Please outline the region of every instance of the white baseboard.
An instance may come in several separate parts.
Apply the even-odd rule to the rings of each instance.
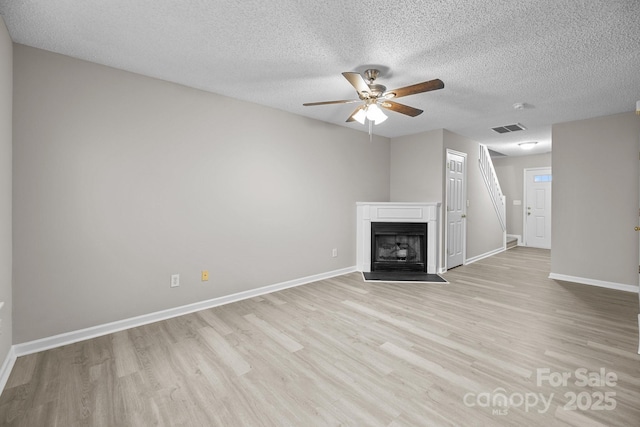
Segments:
[[[501,247],[494,250],[465,260],[464,265],[466,265],[474,263],[481,260],[492,256],[505,251],[507,249],[503,247]]]
[[[9,350],[9,351],[0,370],[0,391],[4,390],[4,388],[7,382],[13,367],[17,358],[14,347],[13,345]]]
[[[639,291],[638,286],[634,285],[623,284],[592,279],[572,276],[562,274],[550,273],[548,277],[551,279],[571,282],[600,287],[611,289],[619,290],[629,292],[638,293]]]
[[[13,360],[18,357],[105,335],[112,333],[155,322],[238,301],[326,279],[357,271],[356,266],[341,269],[276,284],[266,286],[191,304],[160,311],[122,320],[57,335],[15,345],[12,348]]]

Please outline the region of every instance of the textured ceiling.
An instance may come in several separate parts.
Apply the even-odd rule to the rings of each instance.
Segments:
[[[373,128],[377,135],[392,137],[444,128],[489,145],[493,150],[511,155],[522,154],[515,143],[534,140],[540,142],[532,153],[551,151],[551,124],[630,111],[640,99],[640,0],[550,0],[528,1],[492,0],[389,1],[221,0],[0,0],[0,11],[15,42],[245,100],[367,132],[368,128],[357,123],[345,123],[355,104],[302,107],[303,102],[356,98],[354,88],[340,75],[344,71],[361,71],[374,64],[383,71],[377,82],[395,88],[437,78],[444,81],[445,89],[404,97],[400,102],[426,111],[414,119],[389,111],[389,120]],[[520,122],[528,130],[499,136],[489,128]],[[525,103],[525,109],[514,110],[513,103]]]

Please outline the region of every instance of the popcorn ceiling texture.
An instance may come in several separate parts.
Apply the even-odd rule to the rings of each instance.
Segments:
[[[414,119],[389,111],[389,120],[373,129],[376,134],[391,137],[445,128],[491,146],[495,150],[508,152],[516,141],[541,140],[537,151],[550,149],[550,124],[634,110],[640,91],[640,5],[637,0],[566,0],[514,1],[500,0],[465,1],[457,0],[426,1],[350,0],[301,1],[159,0],[66,0],[0,0],[0,11],[15,42],[272,107],[313,118],[366,131],[366,126],[344,123],[355,105],[303,107],[301,103],[355,98],[355,91],[339,73],[346,71],[363,71],[369,65],[378,65],[382,72],[378,82],[391,89],[440,77],[445,83],[444,90],[405,97],[400,102],[426,111]],[[528,131],[498,136],[489,128],[517,122],[524,124]],[[511,106],[518,101],[529,107],[518,111]]]

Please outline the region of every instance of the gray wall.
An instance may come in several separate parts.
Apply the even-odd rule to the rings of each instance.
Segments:
[[[450,149],[467,154],[467,197],[469,204],[467,211],[466,258],[470,259],[503,248],[503,232],[486,186],[481,174],[479,166],[479,143],[452,132],[444,130],[444,152],[446,157],[446,150]],[[443,171],[442,190],[444,195],[446,182]]]
[[[391,139],[390,150],[391,163],[390,170],[390,201],[397,202],[442,202],[443,196],[439,185],[442,181],[443,159],[443,129],[395,138]]]
[[[0,15],[0,301],[4,302],[4,306],[0,312],[1,325],[0,346],[0,366],[5,359],[12,344],[12,101],[13,85],[12,81],[13,65],[13,46],[2,17]]]
[[[355,265],[356,201],[389,201],[389,139],[376,136],[371,143],[367,133],[343,128],[268,108],[19,45],[14,45],[15,84],[14,113],[14,255],[15,343],[19,343],[238,292]],[[181,273],[181,287],[172,289],[169,285],[171,273]],[[200,269],[210,270],[210,281],[200,282]],[[331,258],[331,248],[338,248],[339,257]]]
[[[493,159],[494,167],[499,180],[502,191],[506,198],[506,207],[507,233],[515,235],[523,236],[524,177],[524,168],[551,167],[551,153],[545,154],[503,157]],[[521,205],[514,205],[513,200],[520,200],[523,204]]]
[[[444,158],[443,151],[443,129],[440,129],[407,136],[392,138],[390,146],[390,202],[443,202],[442,186]],[[444,262],[443,255],[444,251],[443,234],[444,227],[442,223],[438,232],[438,243],[437,270],[444,268]],[[443,211],[441,207],[439,214],[441,219]]]
[[[553,147],[552,166],[553,170],[552,221],[552,242],[551,273],[631,285],[638,285],[638,235],[633,228],[638,225],[639,189],[639,159],[640,119],[633,112],[610,116],[558,124],[552,127]]]

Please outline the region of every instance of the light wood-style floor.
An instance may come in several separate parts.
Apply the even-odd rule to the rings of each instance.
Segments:
[[[341,425],[366,426],[494,426],[507,425],[640,426],[640,358],[637,353],[638,298],[635,294],[549,280],[549,251],[526,248],[516,248],[470,265],[460,267],[444,274],[451,284],[407,284],[365,283],[358,272],[19,358],[0,400],[0,425],[23,426],[320,426]],[[582,370],[595,382],[603,369],[609,383],[581,386]],[[568,372],[566,385],[552,381]],[[505,395],[512,406],[500,406]]]

